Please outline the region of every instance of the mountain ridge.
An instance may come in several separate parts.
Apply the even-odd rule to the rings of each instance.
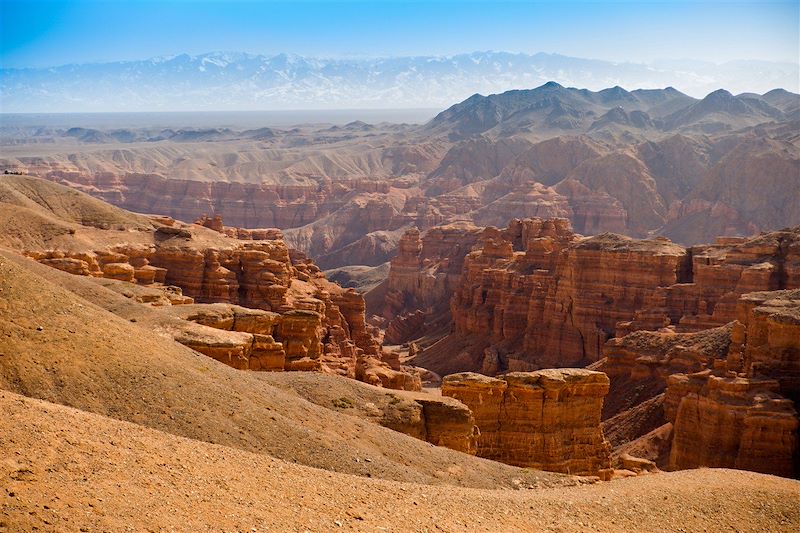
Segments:
[[[327,59],[283,53],[269,56],[235,52],[213,52],[197,55],[181,54],[141,60],[63,65],[45,68],[0,68],[0,100],[3,112],[159,111],[259,109],[414,107],[443,107],[475,93],[501,92],[519,86],[535,86],[554,78],[563,84],[599,88],[616,86],[657,87],[676,86],[693,95],[705,94],[719,87],[726,87],[733,92],[764,92],[775,87],[796,89],[800,70],[793,64],[740,61],[721,64],[688,62],[623,63],[543,53],[529,54],[487,51],[444,56],[425,56]],[[760,75],[754,79],[748,72],[757,65]],[[186,101],[192,101],[192,110],[186,107]]]
[[[477,94],[442,111],[424,126],[425,131],[436,134],[446,133],[452,141],[489,133],[502,136],[527,132],[545,133],[553,130],[567,132],[592,131],[615,123],[623,125],[633,130],[651,128],[666,132],[692,130],[702,133],[715,133],[734,130],[774,121],[787,121],[797,118],[800,107],[800,95],[781,89],[774,89],[763,94],[749,93],[735,95],[724,89],[716,89],[701,99],[694,98],[672,88],[628,91],[619,86],[596,91],[563,86],[553,80],[532,89],[517,89],[485,96]]]

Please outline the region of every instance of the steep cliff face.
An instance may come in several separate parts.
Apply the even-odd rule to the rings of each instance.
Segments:
[[[449,302],[454,286],[458,283],[466,254],[478,240],[481,230],[470,223],[459,223],[432,228],[423,235],[417,228],[408,229],[400,240],[397,253],[391,261],[389,273],[385,286],[386,294],[382,302],[382,308],[374,310],[388,320],[386,331],[386,341],[397,343],[420,337],[450,321]]]
[[[797,410],[800,376],[800,290],[750,293],[741,298],[737,311],[740,321],[734,322],[728,358],[711,369],[692,374],[676,374],[669,377],[664,412],[674,424],[674,436],[670,458],[670,467],[676,469],[704,466],[738,468],[791,477],[800,476],[800,432],[800,418]]]
[[[668,377],[676,373],[693,373],[712,368],[727,358],[731,340],[732,324],[693,333],[677,333],[668,329],[657,331],[637,331],[622,337],[612,338],[603,347],[604,358],[591,368],[607,373],[611,381],[610,392],[604,405],[603,418],[608,419],[653,398],[666,390]]]
[[[451,302],[455,336],[469,340],[472,368],[448,368],[444,360],[442,370],[476,370],[482,368],[486,371],[521,370],[558,366],[582,366],[598,359],[604,342],[613,335],[617,322],[630,318],[633,310],[652,296],[659,286],[673,284],[678,280],[686,254],[682,248],[662,240],[640,241],[609,234],[583,239],[571,231],[567,220],[541,220],[514,221],[505,231],[488,229],[484,232],[481,247],[466,256],[462,276]],[[498,361],[485,361],[494,356]],[[435,346],[429,356],[437,353]],[[426,363],[433,362],[426,356]]]
[[[789,229],[766,233],[750,238],[718,238],[715,244],[688,248],[692,261],[689,274],[691,282],[673,285],[659,290],[658,299],[648,302],[649,312],[636,318],[628,326],[632,329],[652,329],[652,319],[668,320],[680,331],[695,331],[728,323],[736,318],[736,307],[739,296],[748,292],[800,288],[800,226]]]
[[[777,393],[779,387],[777,381],[769,379],[713,376],[709,372],[687,376],[680,373],[670,377],[668,396],[682,394],[675,416],[675,427],[669,466],[673,469],[695,468],[703,466],[736,468],[790,477],[796,476],[795,463],[798,445],[797,430],[799,425],[797,412],[792,402]]]
[[[600,426],[600,414],[604,398],[608,391],[609,382],[605,374],[582,369],[551,369],[528,373],[509,373],[498,379],[470,373],[455,374],[445,377],[442,386],[442,395],[455,397],[471,409],[480,432],[477,441],[477,455],[514,465],[574,474],[598,475],[608,470],[610,463],[610,449],[603,436]]]
[[[100,173],[57,171],[42,173],[47,179],[71,185],[116,206],[136,212],[161,214],[185,221],[193,221],[204,213],[219,213],[231,226],[247,228],[285,228],[296,227],[311,223],[343,206],[349,192],[365,193],[388,192],[390,184],[363,179],[337,180],[335,184],[329,180],[311,183],[274,184],[170,179],[157,174],[98,172]]]
[[[682,248],[664,240],[638,241],[612,234],[604,234],[575,242],[560,252],[553,282],[544,296],[543,305],[533,299],[528,309],[527,324],[523,345],[524,352],[546,354],[536,363],[543,366],[587,364],[600,358],[604,342],[614,335],[617,323],[629,317],[656,293],[659,287],[677,283],[687,254]]]
[[[720,238],[716,244],[685,249],[663,238],[637,240],[612,234],[583,237],[571,232],[567,220],[535,220],[513,221],[506,230],[484,229],[479,244],[465,257],[463,271],[450,299],[454,331],[446,338],[424,350],[416,359],[417,364],[444,374],[459,371],[480,371],[489,375],[504,371],[525,371],[543,367],[584,366],[601,358],[605,341],[634,331],[667,329],[673,333],[696,332],[724,325],[735,319],[737,298],[746,292],[800,287],[800,228],[768,233],[750,239]]]

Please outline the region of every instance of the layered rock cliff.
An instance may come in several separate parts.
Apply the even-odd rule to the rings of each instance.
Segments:
[[[600,424],[600,415],[604,398],[608,391],[609,382],[605,374],[582,369],[552,369],[526,373],[510,373],[498,378],[469,373],[454,374],[443,378],[442,394],[459,400],[471,409],[480,432],[477,441],[477,455],[514,465],[574,474],[594,475],[607,473],[610,463],[610,448],[603,436]]]
[[[320,270],[300,253],[293,258],[282,240],[218,240],[213,246],[202,242],[202,237],[189,225],[158,226],[153,244],[117,245],[107,250],[72,252],[62,250],[26,251],[26,255],[50,266],[76,274],[107,278],[145,285],[164,284],[179,287],[184,295],[201,304],[230,304],[226,316],[232,314],[232,320],[220,319],[207,325],[218,328],[242,332],[253,334],[255,338],[232,342],[235,348],[224,343],[213,349],[201,349],[202,339],[187,337],[185,344],[236,367],[257,370],[322,370],[393,388],[419,388],[419,378],[380,361],[383,356],[379,343],[366,327],[364,299],[352,289],[346,290],[326,280]],[[193,316],[205,320],[220,309],[196,310],[192,307]],[[256,322],[257,309],[268,312],[252,332],[244,325]],[[249,320],[236,319],[248,312]]]
[[[164,327],[178,341],[236,368],[258,370],[314,370],[334,373],[393,388],[419,389],[419,378],[393,361],[388,362],[374,333],[365,323],[365,300],[352,289],[346,290],[328,281],[318,267],[303,254],[289,249],[276,231],[239,232],[222,225],[221,219],[201,219],[203,225],[185,224],[163,216],[149,218],[129,213],[61,186],[33,178],[19,176],[7,182],[8,200],[2,205],[13,217],[0,220],[4,227],[19,224],[14,217],[22,217],[31,225],[27,233],[6,241],[27,256],[49,266],[74,274],[123,283],[120,291],[148,305],[203,304],[227,304],[227,308],[185,309],[193,314]],[[193,328],[186,326],[186,319],[202,324]],[[155,288],[151,291],[134,290],[123,287]]]
[[[669,377],[664,412],[675,427],[669,465],[675,469],[703,466],[737,468],[792,477],[800,475],[800,418],[797,407],[800,397],[800,290],[748,293],[741,298],[737,307],[737,321],[733,323],[730,348],[726,359],[717,361],[713,368],[691,374],[675,374]]]
[[[679,333],[666,328],[656,331],[637,331],[624,336],[610,339],[603,347],[604,358],[590,368],[605,372],[611,380],[611,389],[604,407],[604,419],[612,417],[660,394],[666,390],[668,377],[676,373],[695,373],[714,367],[720,361],[726,359],[731,342],[732,324],[692,333]]]
[[[386,290],[381,309],[376,309],[387,321],[385,341],[397,343],[420,337],[447,324],[450,319],[449,301],[453,290],[460,277],[465,256],[478,240],[481,230],[468,222],[433,227],[422,236],[421,232],[415,227],[406,231],[400,240],[395,257],[391,260],[389,274],[382,290]]]
[[[465,256],[463,271],[450,299],[454,331],[416,357],[417,364],[444,374],[459,371],[479,371],[491,375],[498,372],[565,366],[584,366],[602,358],[605,341],[634,331],[667,329],[684,334],[724,325],[735,318],[736,301],[741,294],[756,290],[773,290],[800,287],[800,228],[772,232],[749,239],[719,239],[716,244],[685,249],[663,238],[637,240],[613,234],[584,237],[573,233],[565,219],[513,221],[506,230],[485,229],[476,248]]]

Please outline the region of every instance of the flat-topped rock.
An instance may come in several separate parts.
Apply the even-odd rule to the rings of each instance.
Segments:
[[[584,386],[594,384],[598,384],[607,388],[609,383],[608,376],[602,372],[593,371],[581,368],[553,368],[551,369],[544,369],[532,372],[511,372],[503,375],[501,379],[510,385],[526,385],[555,390],[577,385]]]
[[[574,474],[596,475],[605,473],[610,466],[610,449],[602,434],[600,421],[603,399],[609,388],[609,379],[604,373],[583,369],[549,369],[533,372],[514,372],[495,378],[473,373],[462,373],[445,376],[442,385],[442,394],[456,398],[471,409],[480,433],[477,439],[477,455],[514,465]]]
[[[259,309],[253,309],[231,304],[216,303],[212,304],[194,304],[170,307],[164,310],[180,318],[219,329],[268,335],[272,335],[281,315],[276,313]]]

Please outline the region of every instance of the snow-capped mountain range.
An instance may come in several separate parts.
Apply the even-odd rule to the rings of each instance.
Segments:
[[[324,59],[285,54],[270,56],[235,53],[213,52],[194,56],[186,54],[135,61],[70,65],[48,68],[0,69],[0,111],[5,112],[65,112],[321,109],[346,108],[443,108],[477,93],[485,94],[498,93],[511,89],[536,87],[552,79],[565,86],[576,86],[595,90],[618,85],[629,89],[674,87],[692,96],[701,97],[722,86],[732,92],[764,92],[779,87],[798,93],[800,70],[796,64],[758,61],[738,61],[720,64],[683,60],[665,60],[649,64],[612,62],[541,53],[532,55],[501,52],[478,52],[445,57],[405,57],[362,59]]]

